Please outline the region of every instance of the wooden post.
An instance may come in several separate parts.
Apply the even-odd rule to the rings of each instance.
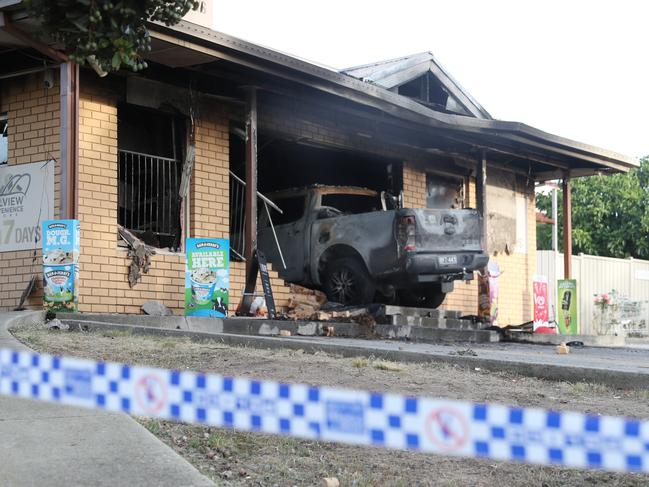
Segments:
[[[571,206],[571,192],[570,177],[568,172],[565,172],[563,180],[563,226],[564,250],[564,279],[571,279],[572,273],[572,229]]]
[[[244,255],[246,266],[246,279],[240,314],[247,315],[253,300],[259,267],[256,256],[257,234],[257,92],[255,87],[247,87],[246,105],[247,109],[246,128],[245,173],[246,182],[245,191],[245,198]]]
[[[488,245],[487,218],[487,199],[486,195],[487,189],[487,161],[486,150],[482,149],[476,173],[476,207],[482,219],[482,247],[485,253],[489,254]],[[479,276],[477,290],[478,305],[477,314],[483,322],[492,322],[490,296],[488,285],[488,271],[486,266],[478,270]]]
[[[487,163],[486,150],[481,150],[481,156],[476,175],[476,207],[482,217],[483,249],[488,253],[487,215],[487,200],[486,196],[487,178]]]
[[[78,187],[77,183],[79,127],[79,68],[76,63],[69,61],[60,65],[60,154],[62,175],[61,180],[61,217],[67,219],[75,219],[77,212],[77,195]]]

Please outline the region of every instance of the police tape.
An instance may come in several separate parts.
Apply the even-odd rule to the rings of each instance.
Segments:
[[[626,418],[472,403],[463,401],[424,398],[237,378],[186,371],[177,371],[0,349],[0,394],[17,397],[191,423],[310,439],[467,457],[615,471],[649,472],[649,422]]]

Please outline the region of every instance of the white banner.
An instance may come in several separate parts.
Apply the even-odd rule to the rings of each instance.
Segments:
[[[54,160],[28,164],[0,166],[0,252],[20,250],[29,250],[41,247],[41,225],[42,221],[54,218],[54,179],[55,165]]]

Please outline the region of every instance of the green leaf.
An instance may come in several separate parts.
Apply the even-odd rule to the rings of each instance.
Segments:
[[[117,53],[116,51],[112,58],[111,64],[113,68],[113,69],[118,70],[121,65],[121,58],[119,50]]]
[[[147,20],[157,20],[169,25],[175,24],[196,4],[195,0],[49,0],[24,0],[24,5],[30,16],[40,21],[40,33],[48,40],[55,40],[64,46],[64,51],[75,58],[81,64],[86,63],[89,56],[93,56],[99,66],[105,69],[115,71],[126,65],[134,70],[144,69],[145,64],[141,62],[142,55],[150,49],[150,40],[146,24]]]

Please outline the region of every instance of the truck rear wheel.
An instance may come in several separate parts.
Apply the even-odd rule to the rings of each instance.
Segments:
[[[400,305],[405,306],[419,307],[435,309],[441,305],[445,299],[446,293],[441,292],[439,286],[428,286],[430,287],[420,288],[409,290],[405,290],[398,293],[398,300]]]
[[[337,302],[346,305],[359,305],[372,303],[376,290],[375,284],[366,269],[364,264],[357,259],[348,257],[333,260],[327,264],[323,278],[323,284],[324,290],[329,300],[333,302]]]

